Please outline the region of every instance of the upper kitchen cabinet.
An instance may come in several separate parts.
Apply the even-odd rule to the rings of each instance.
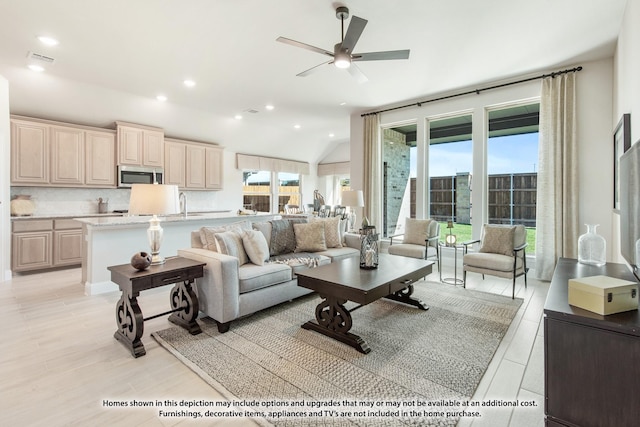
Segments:
[[[117,130],[118,164],[123,165],[145,166],[158,167],[162,168],[164,165],[164,133],[163,129],[122,122],[116,122]]]
[[[209,144],[189,141],[165,138],[165,183],[177,185],[182,189],[195,190],[221,190],[223,186],[223,148]]]
[[[89,187],[116,187],[115,138],[116,131],[19,116],[11,116],[11,184],[19,186]]]
[[[49,168],[50,162],[49,145],[49,126],[45,124],[23,120],[17,120],[11,119],[11,180],[12,184],[23,185],[38,185],[49,184]]]

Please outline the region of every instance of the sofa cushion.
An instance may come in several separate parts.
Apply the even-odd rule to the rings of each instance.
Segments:
[[[464,265],[478,269],[485,269],[488,271],[495,271],[512,272],[514,267],[514,257],[501,254],[491,253],[469,253],[464,255]],[[516,258],[516,269],[522,268],[523,262],[521,258]]]
[[[266,241],[269,248],[271,247],[271,242],[272,226],[271,221],[264,221],[260,222],[254,222],[252,225],[253,229],[261,232],[264,236]]]
[[[331,258],[316,253],[302,252],[301,253],[289,254],[284,254],[270,258],[270,263],[274,263],[282,265],[286,265],[292,269],[294,278],[295,274],[302,269],[314,268],[321,265],[325,265],[331,263]]]
[[[252,263],[261,266],[269,259],[269,248],[266,240],[262,232],[255,230],[248,230],[243,232],[242,239],[243,245],[249,259]]]
[[[341,217],[331,217],[327,218],[312,218],[310,222],[321,222],[324,226],[324,231],[326,246],[328,248],[337,248],[342,247],[343,233],[341,228],[344,223]]]
[[[342,260],[353,257],[359,257],[359,250],[349,247],[345,246],[340,248],[327,248],[327,250],[315,253],[315,254],[329,257],[333,262]]]
[[[218,233],[224,232],[230,230],[252,230],[251,223],[248,221],[241,221],[229,224],[215,227],[200,227],[200,236],[202,243],[202,247],[209,250],[213,251],[217,251],[217,244],[214,235]]]
[[[292,280],[292,270],[288,265],[275,263],[270,263],[260,266],[250,263],[241,266],[238,270],[238,274],[240,294],[264,288]]]
[[[238,258],[238,262],[240,266],[249,262],[249,258],[244,248],[242,237],[239,231],[233,230],[213,234],[218,247],[218,252]]]
[[[296,243],[294,252],[316,252],[328,249],[325,243],[325,226],[323,222],[313,222],[307,223],[293,224]]]
[[[479,252],[502,254],[508,256],[513,256],[515,226],[494,225],[484,224],[483,229],[482,243]]]

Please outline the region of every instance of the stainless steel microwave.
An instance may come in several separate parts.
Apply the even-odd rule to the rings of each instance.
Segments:
[[[119,165],[118,168],[118,187],[123,188],[130,188],[134,184],[151,184],[156,183],[163,184],[163,174],[164,172],[162,168]]]

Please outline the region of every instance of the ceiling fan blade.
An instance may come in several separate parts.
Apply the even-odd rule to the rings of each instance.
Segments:
[[[369,80],[368,79],[360,69],[356,66],[357,65],[352,63],[348,70],[352,77],[354,77],[358,83],[363,84],[361,83],[365,83]]]
[[[353,52],[353,50],[363,31],[368,21],[353,15],[350,22],[346,33],[342,42],[342,49],[344,49],[349,53]]]
[[[314,46],[297,41],[288,38],[282,37],[277,37],[276,41],[315,52],[333,57],[334,53]]]
[[[352,55],[352,61],[364,61],[385,60],[389,60],[408,59],[411,51],[407,49],[405,50],[386,51],[376,52],[360,53]]]
[[[304,77],[316,71],[322,66],[325,65],[332,63],[334,61],[330,61],[328,62],[324,62],[311,68],[304,71],[295,76]]]

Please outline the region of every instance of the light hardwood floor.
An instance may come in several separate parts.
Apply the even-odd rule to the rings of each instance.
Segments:
[[[145,322],[143,341],[148,354],[136,360],[113,336],[115,329],[115,305],[120,295],[116,292],[89,297],[84,295],[78,268],[16,277],[10,281],[0,283],[0,318],[4,326],[0,343],[0,425],[31,426],[103,425],[116,426],[168,426],[193,424],[193,419],[177,418],[158,418],[156,409],[104,407],[103,402],[109,400],[136,400],[194,399],[223,400],[222,396],[155,342],[149,333],[171,326],[165,316]],[[535,280],[531,271],[527,290],[518,278],[517,295],[524,301],[477,389],[473,400],[484,401],[493,399],[531,401],[538,405],[532,408],[496,408],[485,410],[482,418],[462,419],[458,426],[514,426],[518,427],[543,426],[543,361],[542,312],[549,284]],[[143,313],[147,316],[167,310],[169,286],[143,292],[139,300]],[[502,279],[482,278],[477,274],[468,274],[468,288],[511,296],[511,281]],[[199,425],[236,426],[255,425],[249,419],[209,419]],[[445,258],[443,268],[445,276],[452,275],[453,259]],[[438,281],[438,273],[434,272],[426,279]]]

